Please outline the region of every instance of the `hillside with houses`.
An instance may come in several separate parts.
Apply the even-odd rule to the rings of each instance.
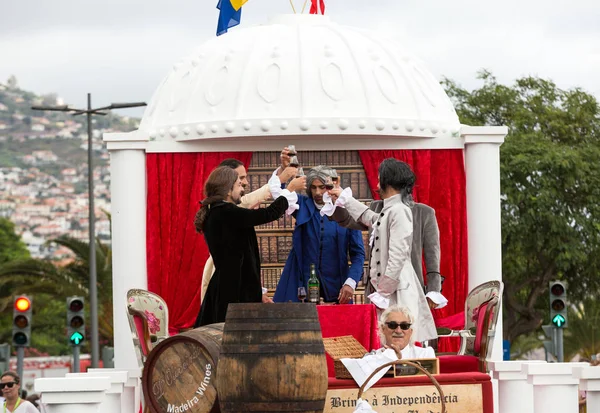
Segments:
[[[11,219],[33,257],[53,259],[57,261],[69,260],[70,250],[58,247],[47,241],[65,234],[87,241],[89,224],[88,219],[87,129],[85,116],[75,116],[62,112],[44,112],[31,110],[31,106],[37,105],[52,106],[65,104],[57,95],[40,96],[19,88],[17,79],[13,76],[4,83],[0,82],[0,216]],[[106,212],[110,212],[110,194],[109,155],[101,139],[102,133],[117,131],[126,132],[137,128],[139,120],[110,113],[106,117],[95,116],[93,120],[94,188],[96,223],[96,235],[105,242],[110,242],[110,225]]]

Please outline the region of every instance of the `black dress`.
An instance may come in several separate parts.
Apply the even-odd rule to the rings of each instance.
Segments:
[[[229,303],[246,303],[253,302],[260,303],[262,299],[262,290],[260,274],[260,257],[257,239],[254,227],[276,220],[283,215],[288,207],[288,200],[281,195],[268,208],[260,208],[255,210],[242,208],[227,202],[220,202],[212,204],[204,224],[204,236],[215,264],[215,272],[209,284],[194,327],[225,321],[226,312]]]

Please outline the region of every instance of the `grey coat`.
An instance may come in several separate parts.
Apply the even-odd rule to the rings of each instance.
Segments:
[[[389,305],[401,304],[410,308],[415,320],[413,324],[413,335],[416,341],[423,341],[437,338],[434,321],[422,287],[413,268],[411,257],[411,249],[413,235],[412,212],[410,208],[404,204],[399,194],[384,200],[383,207],[379,213],[372,211],[365,205],[351,197],[347,198],[345,207],[351,217],[365,226],[373,228],[372,250],[370,259],[369,282],[367,286],[372,287],[380,296],[389,299]],[[381,313],[384,309],[379,309],[377,313]]]
[[[413,267],[422,286],[426,292],[441,292],[440,257],[441,257],[439,228],[437,222],[434,209],[425,204],[419,203],[415,203],[411,208],[413,216],[413,235],[411,249],[411,260]],[[363,230],[368,230],[369,228],[361,223],[354,220],[345,208],[336,208],[335,213],[329,218],[335,221],[340,225],[347,228]],[[376,213],[380,213],[383,208],[383,201],[377,200],[370,203],[370,210]],[[425,257],[425,263],[427,274],[427,285],[425,286],[422,268],[423,253]]]

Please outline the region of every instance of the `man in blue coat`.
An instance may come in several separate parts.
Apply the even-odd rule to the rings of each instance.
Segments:
[[[324,204],[323,195],[326,191],[325,184],[330,183],[333,172],[329,167],[317,166],[307,174],[307,195],[298,195],[299,208],[293,215],[297,221],[292,237],[293,241],[291,250],[280,279],[274,297],[274,302],[298,302],[298,287],[307,287],[311,263],[315,264],[321,287],[321,295],[325,302],[338,302],[342,304],[350,303],[357,284],[362,277],[365,258],[365,252],[361,231],[343,228],[326,217],[321,216],[320,211]],[[350,258],[351,265],[347,265]]]

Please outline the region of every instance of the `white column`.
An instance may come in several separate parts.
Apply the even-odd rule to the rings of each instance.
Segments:
[[[108,378],[104,377],[90,377],[85,379],[79,378],[44,378],[36,379],[34,383],[35,391],[41,395],[41,402],[45,407],[46,413],[105,413],[100,408],[106,396],[106,392],[110,387],[110,382]]]
[[[587,363],[538,363],[536,364],[523,364],[523,372],[528,375],[528,383],[532,384],[534,389],[534,413],[560,412],[561,413],[578,413],[578,391],[579,379],[573,376],[573,368],[587,365]]]
[[[120,413],[131,413],[123,411],[123,402],[122,398],[124,391],[124,386],[128,379],[128,372],[111,369],[94,369],[85,373],[69,373],[65,376],[68,378],[72,377],[86,379],[90,377],[107,377],[110,381],[110,387],[106,392],[106,396],[103,402],[100,406],[101,411]]]
[[[116,369],[133,369],[139,367],[133,345],[131,333],[126,313],[126,295],[128,290],[134,288],[147,289],[146,248],[146,166],[145,147],[147,139],[133,132],[128,134],[105,134],[103,139],[107,142],[110,154],[111,182],[112,245],[114,344],[114,363]]]
[[[500,166],[499,149],[508,131],[508,127],[462,127],[461,134],[465,143],[465,158],[468,236],[468,264],[469,276],[468,285],[469,291],[481,283],[494,280],[502,281],[501,232],[500,193]],[[492,360],[502,360],[502,312],[500,312],[493,347]]]
[[[595,412],[600,412],[600,367],[596,366],[583,366],[573,368],[573,376],[578,379],[580,379],[580,390],[586,391],[586,405],[588,413]]]
[[[88,373],[96,375],[100,375],[104,372],[108,371],[123,372],[127,372],[127,380],[124,384],[123,393],[121,399],[122,413],[138,413],[140,408],[141,398],[141,382],[142,370],[138,368],[130,370],[104,369],[100,368],[98,369],[88,368]]]
[[[528,383],[527,378],[527,374],[522,371],[522,365],[529,363],[545,363],[545,361],[529,360],[521,360],[517,361],[493,361],[489,363],[490,369],[493,370],[493,378],[498,381],[498,413],[532,413],[534,410],[533,385]]]

